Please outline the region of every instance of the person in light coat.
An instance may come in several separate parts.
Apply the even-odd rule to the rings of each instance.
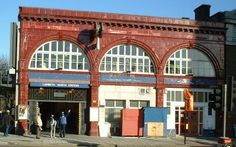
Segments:
[[[41,117],[41,113],[38,113],[37,117],[36,115],[36,120],[35,124],[36,128],[36,139],[40,139],[41,134],[42,126],[43,125]]]
[[[55,135],[57,122],[54,118],[54,115],[51,115],[50,120],[50,135],[51,139],[53,136],[55,139]]]

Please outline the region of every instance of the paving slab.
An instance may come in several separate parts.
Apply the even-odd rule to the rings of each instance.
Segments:
[[[0,146],[26,146],[24,147],[31,146],[45,146],[49,147],[54,146],[60,147],[64,146],[67,147],[71,146],[90,147],[213,147],[217,145],[217,138],[201,138],[187,137],[186,144],[184,144],[184,140],[183,136],[169,137],[125,137],[115,136],[107,137],[91,136],[81,135],[69,134],[64,138],[59,138],[59,135],[55,138],[50,138],[49,134],[47,133],[43,133],[40,139],[36,139],[36,135],[30,135],[22,136],[11,134],[7,137],[4,136],[0,134]]]

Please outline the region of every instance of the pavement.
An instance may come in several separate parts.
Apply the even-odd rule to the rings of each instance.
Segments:
[[[88,147],[212,147],[217,146],[217,138],[201,138],[187,137],[186,142],[186,144],[184,144],[184,140],[183,136],[169,137],[121,137],[117,136],[107,137],[91,136],[71,134],[67,134],[65,138],[59,138],[59,135],[55,138],[50,138],[49,134],[47,132],[43,132],[41,137],[40,139],[36,139],[35,135],[29,135],[23,136],[11,134],[7,137],[3,136],[3,134],[0,134],[0,146],[3,147],[11,146],[11,147],[15,146],[20,147],[43,147],[41,146],[51,147],[55,146],[60,147],[69,147],[73,146]]]

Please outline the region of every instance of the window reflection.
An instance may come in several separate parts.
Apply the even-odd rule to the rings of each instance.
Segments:
[[[166,65],[165,70],[165,74],[168,75],[187,75],[191,74],[195,76],[211,77],[215,77],[215,73],[214,68],[211,62],[206,55],[199,51],[195,49],[181,49],[172,54],[171,56],[167,62]]]

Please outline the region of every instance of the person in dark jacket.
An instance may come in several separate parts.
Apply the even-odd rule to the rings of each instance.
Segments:
[[[69,109],[67,114],[65,116],[64,112],[61,113],[61,117],[59,119],[60,131],[60,135],[59,133],[60,137],[65,137],[66,132],[67,118],[71,110]]]
[[[5,128],[4,136],[8,136],[9,133],[11,129],[10,130],[11,126],[11,125],[14,121],[13,117],[10,115],[10,111],[8,110],[7,109],[5,116],[4,114],[2,121],[3,119],[3,124]]]

